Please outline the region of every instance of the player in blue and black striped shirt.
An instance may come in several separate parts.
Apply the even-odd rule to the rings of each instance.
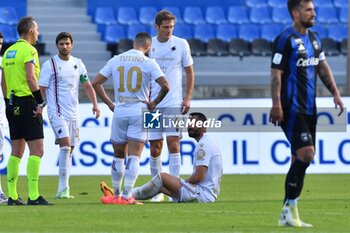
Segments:
[[[308,28],[314,26],[314,23],[316,14],[312,0],[288,0],[288,9],[293,21],[293,25],[278,35],[274,42],[271,69],[272,80],[271,84],[273,105],[270,114],[270,120],[273,124],[281,126],[287,138],[291,145],[292,159],[292,164],[287,175],[285,183],[285,197],[283,211],[279,220],[279,225],[285,226],[304,227],[310,227],[313,225],[304,223],[300,220],[297,207],[297,200],[302,190],[306,170],[314,158],[315,148],[315,135],[317,118],[316,109],[316,81],[318,75],[327,88],[333,95],[336,108],[340,106],[340,111],[339,116],[343,111],[343,104],[331,70],[326,60],[319,35]]]

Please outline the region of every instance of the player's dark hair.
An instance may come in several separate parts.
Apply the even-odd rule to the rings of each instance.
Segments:
[[[204,122],[208,119],[207,118],[203,113],[199,112],[193,112],[188,115],[191,117],[195,117],[199,120]]]
[[[155,20],[155,24],[159,26],[160,26],[163,21],[167,21],[174,20],[177,18],[169,11],[167,10],[161,10],[161,11],[157,13]]]
[[[65,39],[70,39],[70,40],[73,45],[73,40],[72,35],[68,32],[61,32],[57,35],[56,40],[56,46],[60,40]]]
[[[291,17],[293,20],[292,11],[299,7],[302,2],[308,3],[306,2],[310,2],[313,0],[288,0],[287,7],[288,5],[288,10]]]
[[[1,31],[0,34],[0,38],[3,38],[3,35]]]
[[[139,45],[143,47],[145,47],[149,44],[151,43],[152,39],[150,35],[148,33],[144,32],[139,32],[141,33],[137,33],[135,37],[134,43]]]
[[[29,31],[34,25],[35,20],[34,19],[32,16],[25,16],[18,21],[17,26],[17,31],[20,36],[23,35],[27,34]]]

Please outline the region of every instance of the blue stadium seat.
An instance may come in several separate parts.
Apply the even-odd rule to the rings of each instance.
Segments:
[[[19,19],[16,11],[15,8],[11,7],[1,7],[0,10],[0,22],[1,24],[16,25]]]
[[[101,24],[108,25],[117,23],[115,19],[115,16],[112,8],[108,7],[99,7],[95,9],[94,22],[97,24]]]
[[[206,8],[206,12],[205,17],[206,21],[211,24],[215,24],[219,25],[220,24],[227,23],[226,16],[225,18],[225,13],[222,7],[216,6],[210,6]]]
[[[272,21],[276,23],[288,24],[292,23],[292,20],[290,16],[289,12],[286,5],[282,7],[273,7],[272,10]]]
[[[341,42],[342,40],[347,38],[348,33],[348,29],[346,24],[331,24],[328,28],[328,38],[330,38],[338,42]]]
[[[144,24],[149,25],[154,25],[155,23],[155,17],[157,13],[157,9],[154,7],[141,7],[139,13],[139,21]]]
[[[157,35],[157,31],[154,25],[152,26],[150,26],[150,28],[149,33],[152,37]]]
[[[118,24],[111,24],[113,25],[108,25],[105,30],[105,34],[104,35],[103,40],[108,43],[117,43],[122,39],[126,38],[125,32],[123,26],[122,26]]]
[[[126,38],[131,40],[135,40],[134,39],[137,33],[142,32],[148,32],[147,27],[143,24],[137,23],[139,24],[133,24],[129,25],[127,29],[127,33]]]
[[[175,15],[176,19],[176,23],[183,23],[183,19],[179,8],[175,6],[164,6],[163,9],[165,9],[169,11],[174,15]]]
[[[184,22],[191,24],[198,24],[205,23],[205,22],[202,11],[200,7],[194,7],[188,6],[184,8],[184,14],[183,16]]]
[[[277,36],[279,34],[284,30],[284,25],[275,23],[270,23],[272,24],[265,24],[261,26],[261,37],[269,42],[273,42],[274,40]]]
[[[184,38],[185,39],[189,39],[193,38],[193,36],[192,27],[188,24],[176,24],[174,28],[173,34],[178,37]]]
[[[3,37],[3,42],[6,43],[12,43],[16,41],[17,39],[17,37],[12,26],[5,24],[0,24],[0,32],[2,32],[4,39]]]
[[[237,28],[235,25],[231,24],[220,24],[219,26],[218,24],[216,38],[220,39],[224,41],[229,42],[231,41],[231,39],[237,38]]]
[[[248,11],[246,7],[244,6],[230,6],[228,12],[228,21],[231,23],[236,24],[240,24],[249,23],[250,21],[248,15]]]
[[[268,5],[272,7],[287,7],[287,2],[284,0],[267,0]]]
[[[133,7],[119,7],[117,11],[117,19],[120,24],[128,25],[137,24],[139,23],[136,11]]]
[[[209,24],[199,24],[194,27],[194,38],[202,40],[203,42],[207,42],[211,39],[213,39],[217,36],[215,36],[215,32],[213,26]]]
[[[259,26],[255,24],[241,24],[243,25],[239,25],[238,32],[238,37],[248,42],[252,42],[255,38],[256,39],[260,38],[260,33]]]
[[[331,23],[338,23],[339,21],[337,13],[336,8],[332,6],[321,6],[316,9],[317,12],[316,17],[317,22],[322,23],[330,24]]]
[[[339,18],[340,22],[344,23],[348,23],[348,7],[341,7],[339,10]]]
[[[344,7],[344,6],[348,7],[348,0],[333,0],[334,6],[340,8]]]
[[[313,0],[314,5],[316,8],[319,7],[324,7],[328,6],[326,7],[332,6],[332,7],[334,6],[333,1],[334,0]]]
[[[267,6],[267,4],[266,0],[246,0],[246,5],[250,7],[256,7]]]
[[[259,24],[271,23],[271,20],[269,7],[265,6],[261,6],[263,7],[251,7],[250,14],[250,21],[253,23],[261,23]]]
[[[322,25],[321,24],[317,24],[310,28],[311,31],[316,31],[319,35],[321,39],[326,38],[327,36],[327,32],[326,28]]]

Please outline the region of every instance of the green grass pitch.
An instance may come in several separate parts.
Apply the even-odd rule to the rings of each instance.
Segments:
[[[307,174],[305,184],[299,206],[300,215],[303,221],[314,224],[314,228],[306,229],[285,228],[277,226],[277,221],[281,210],[283,194],[284,175],[225,175],[222,180],[221,193],[216,203],[210,204],[189,203],[183,204],[165,202],[161,203],[153,203],[147,202],[142,206],[126,206],[104,205],[100,202],[101,191],[99,189],[99,182],[103,180],[110,184],[110,176],[71,176],[71,193],[76,198],[72,200],[55,200],[53,197],[56,191],[58,177],[40,177],[40,189],[43,196],[56,205],[52,206],[0,206],[0,232],[60,232],[64,233],[73,232],[100,232],[206,232],[312,232],[323,233],[350,232],[350,174],[339,174],[335,175],[325,174]],[[19,177],[19,195],[27,201],[26,177]],[[142,184],[150,178],[149,176],[140,176],[136,185]],[[7,193],[5,179],[2,175],[3,190]]]

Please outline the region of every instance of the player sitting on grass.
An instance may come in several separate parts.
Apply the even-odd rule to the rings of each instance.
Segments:
[[[197,124],[198,121],[205,122],[207,119],[205,115],[201,113],[196,112],[190,114],[190,118],[195,120],[196,124],[188,127],[188,134],[198,142],[194,152],[195,156],[194,167],[193,173],[188,179],[184,180],[166,173],[160,173],[152,178],[149,182],[140,187],[134,188],[133,193],[134,199],[143,200],[149,199],[158,194],[163,193],[173,198],[173,202],[214,202],[219,196],[221,179],[223,171],[222,159],[220,150],[216,143],[206,134],[206,127],[198,127],[199,125],[203,126],[203,124]],[[101,182],[101,189],[105,196],[101,199],[106,199],[113,198],[113,190],[107,186],[104,182]]]

